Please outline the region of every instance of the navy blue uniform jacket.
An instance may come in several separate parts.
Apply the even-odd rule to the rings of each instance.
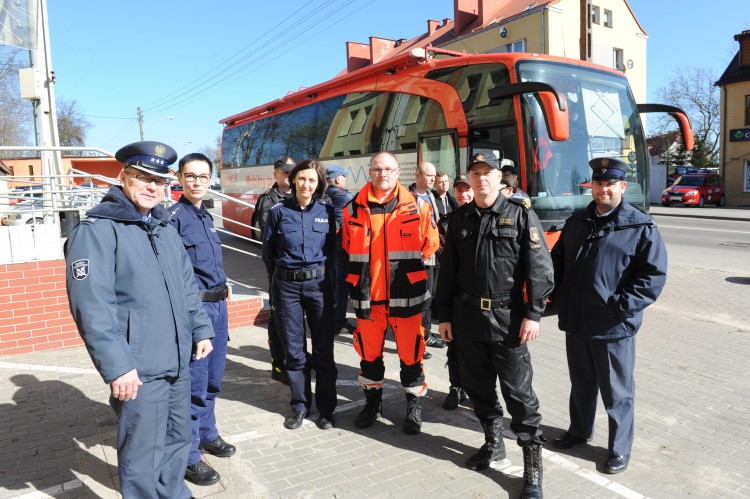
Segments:
[[[594,212],[596,204],[592,201],[588,207],[574,213],[566,222],[561,235],[551,252],[555,273],[555,287],[553,298],[558,310],[559,328],[569,334],[597,339],[617,339],[635,335],[642,324],[643,310],[657,299],[665,285],[667,268],[667,252],[660,234],[651,217],[623,200],[612,214],[596,221]]]
[[[67,289],[71,312],[96,368],[107,383],[136,368],[141,381],[146,382],[163,378],[188,376],[193,342],[214,337],[213,329],[200,299],[192,264],[174,227],[169,223],[170,215],[166,209],[158,205],[151,210],[151,221],[144,222],[141,215],[119,186],[112,186],[102,200],[72,232],[66,244]]]
[[[273,274],[276,267],[289,270],[303,270],[333,264],[333,256],[336,228],[335,215],[331,204],[314,199],[304,210],[300,209],[297,199],[293,196],[272,208],[269,215],[263,241],[263,257],[269,276]]]

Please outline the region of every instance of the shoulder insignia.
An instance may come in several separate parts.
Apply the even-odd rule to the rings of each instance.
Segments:
[[[537,227],[533,226],[529,228],[529,237],[530,241],[534,243],[538,243],[540,240],[540,235],[539,230]]]
[[[515,196],[515,195],[508,198],[507,198],[510,202],[523,207],[526,209],[530,209],[531,208],[531,204],[530,199],[524,196]]]
[[[89,274],[89,259],[80,259],[71,263],[71,271],[72,277],[76,280],[83,280],[87,278]]]

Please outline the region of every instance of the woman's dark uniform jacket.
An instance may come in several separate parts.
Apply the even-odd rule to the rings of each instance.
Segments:
[[[95,366],[107,383],[134,369],[142,382],[166,378],[188,376],[193,343],[214,337],[213,329],[202,305],[191,262],[175,229],[169,222],[170,216],[166,209],[158,205],[151,210],[151,221],[143,222],[141,214],[118,186],[113,186],[102,200],[72,232],[66,244],[67,286],[71,312]]]

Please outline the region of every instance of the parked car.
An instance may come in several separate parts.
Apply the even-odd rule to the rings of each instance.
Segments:
[[[170,189],[171,199],[175,202],[179,200],[182,195],[184,191],[183,186],[176,182],[175,182],[170,185]]]
[[[713,173],[694,173],[690,174],[684,174],[676,180],[674,184],[663,191],[662,196],[662,205],[667,206],[678,203],[688,206],[690,205],[694,206],[703,207],[705,203],[713,203],[720,207],[725,205],[725,189],[720,175]]]
[[[69,207],[81,209],[87,209],[91,208],[100,202],[106,193],[108,189],[102,188],[95,184],[81,184],[81,185],[72,189],[68,195],[68,203]]]
[[[0,220],[4,226],[15,226],[27,224],[43,224],[44,209],[42,200],[33,199],[20,202],[9,208],[3,213]]]
[[[680,177],[685,174],[699,173],[698,167],[688,166],[675,166],[672,171],[672,172],[667,175],[667,184],[670,185],[674,183]]]
[[[33,198],[43,198],[43,185],[30,185],[28,186],[17,187],[11,190],[8,194],[9,201],[8,202],[9,205],[14,205]]]

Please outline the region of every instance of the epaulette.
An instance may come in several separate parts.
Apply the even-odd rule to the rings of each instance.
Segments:
[[[531,202],[529,198],[525,196],[518,196],[514,195],[506,199],[511,203],[522,206],[526,209],[531,209]]]

